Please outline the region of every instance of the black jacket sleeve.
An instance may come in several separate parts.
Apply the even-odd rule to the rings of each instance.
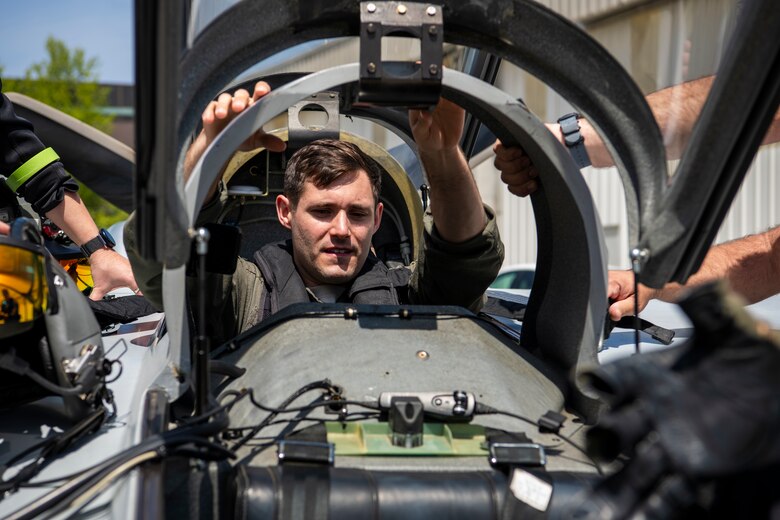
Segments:
[[[21,165],[46,148],[35,134],[31,123],[17,115],[10,100],[0,92],[0,172],[3,176],[8,177]],[[66,172],[61,162],[57,161],[43,168],[39,173],[31,178],[18,188],[18,194],[31,204],[34,210],[40,214],[44,214],[58,205],[62,202],[66,190],[73,192],[78,191],[78,185]],[[0,91],[2,90],[2,82],[0,78]]]

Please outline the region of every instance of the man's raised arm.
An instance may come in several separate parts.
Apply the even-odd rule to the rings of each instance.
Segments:
[[[464,124],[464,110],[443,98],[432,112],[410,110],[410,123],[430,186],[430,212],[433,220],[427,220],[423,245],[412,280],[415,303],[465,306],[476,312],[481,307],[486,289],[495,278],[503,262],[504,252],[494,214],[483,204],[474,178],[459,144]]]
[[[232,94],[223,93],[214,101],[210,102],[201,116],[203,129],[193,142],[187,152],[184,165],[184,175],[185,181],[189,178],[195,166],[208,147],[230,122],[258,100],[270,92],[270,87],[266,82],[258,81],[251,96],[245,89],[240,89]],[[286,144],[277,137],[269,135],[260,129],[245,140],[238,150],[251,150],[263,146],[272,151],[284,151]],[[212,199],[221,176],[221,174],[211,187],[206,198],[206,202]]]
[[[410,124],[430,186],[431,210],[437,232],[445,240],[455,243],[465,242],[481,233],[487,224],[487,219],[476,183],[463,153],[460,149],[459,144],[464,125],[465,111],[457,105],[442,98],[436,108],[431,112],[420,110],[410,110],[409,114]]]

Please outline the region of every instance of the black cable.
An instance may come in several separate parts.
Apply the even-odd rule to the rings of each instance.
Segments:
[[[514,418],[520,420],[536,427],[540,427],[538,423],[524,416],[510,412],[499,410],[483,404],[477,403],[475,407],[475,414],[486,415],[490,414],[497,415],[502,415]],[[549,432],[555,435],[584,455],[592,464],[600,475],[604,474],[601,468],[595,459],[588,454],[586,450],[578,445],[567,436],[562,434],[559,432]]]
[[[230,391],[225,393],[229,395],[236,395],[236,398],[228,403],[212,408],[208,411],[200,415],[186,418],[181,421],[179,425],[186,425],[195,424],[207,419],[223,411],[228,410],[238,402],[248,396],[251,393],[245,389],[241,391]],[[226,396],[223,393],[222,397]]]
[[[340,417],[337,419],[315,418],[304,417],[300,418],[282,419],[270,422],[265,427],[283,424],[299,423],[305,421],[321,424],[331,422],[337,422],[342,423],[355,422],[368,419],[378,418],[382,415],[377,412],[353,412]],[[224,432],[233,432],[239,435],[244,431],[252,428],[255,426],[238,426],[227,428]],[[256,440],[263,439],[272,439],[277,437],[268,435],[267,437],[252,437]]]
[[[20,488],[33,488],[59,484],[63,482],[80,476],[94,468],[94,466],[82,470],[55,478],[32,482],[26,482],[19,485]],[[191,453],[198,455],[193,458],[205,458],[201,456],[205,452],[192,452],[184,448],[176,448],[168,452],[165,456],[180,456],[192,458]],[[212,460],[221,460],[224,458],[223,453],[232,458],[236,455],[217,443],[210,443],[213,446],[203,445],[212,448],[220,454],[219,458],[215,458]]]
[[[63,396],[78,395],[85,393],[83,385],[78,385],[74,387],[70,388],[57,385],[49,381],[32,369],[28,363],[23,359],[15,355],[13,350],[8,352],[0,353],[0,367],[18,375],[32,379],[37,384],[54,394]]]
[[[37,500],[10,515],[8,519],[32,519],[45,512],[55,514],[67,508],[72,500],[67,497],[77,496],[104,477],[116,468],[142,454],[154,451],[160,451],[160,456],[164,456],[171,448],[189,442],[193,442],[208,445],[214,444],[206,439],[218,433],[228,426],[229,422],[227,415],[225,415],[205,424],[196,424],[184,426],[175,430],[153,435],[136,445],[129,448],[85,470],[78,476],[69,480]]]
[[[233,445],[232,449],[236,450],[245,444],[264,428],[280,413],[300,412],[303,411],[307,413],[319,407],[326,406],[332,406],[335,402],[341,406],[351,404],[378,409],[377,405],[373,403],[367,403],[355,401],[339,400],[337,401],[333,400],[323,401],[305,406],[294,408],[287,408],[293,401],[305,393],[314,389],[321,388],[327,389],[333,395],[340,396],[341,392],[341,388],[331,383],[329,379],[313,382],[301,387],[290,396],[277,408],[272,408],[264,405],[255,399],[252,389],[249,390],[250,396],[250,402],[261,410],[271,412],[246,435]],[[252,449],[249,454],[238,461],[238,465],[250,459],[263,450]],[[267,446],[263,446],[263,449],[273,444],[283,437],[284,432],[281,432],[275,441]],[[305,419],[305,415],[299,419],[299,421]]]
[[[41,450],[35,460],[24,467],[13,477],[8,480],[0,480],[0,494],[18,489],[22,483],[26,482],[33,478],[60,453],[88,434],[94,431],[102,425],[106,417],[106,408],[99,408],[63,433],[57,434],[20,452],[0,467],[0,477],[6,468],[11,467],[31,453]]]
[[[184,444],[170,449],[159,448],[154,454],[147,452],[148,457],[137,457],[134,463],[132,458],[126,461],[132,463],[125,467],[117,477],[121,476],[143,463],[156,461],[164,457],[179,456],[213,461],[218,460],[223,460],[225,456],[234,457],[233,453],[228,453],[226,448],[199,437],[188,440],[186,438],[179,440]],[[127,462],[121,461],[117,465],[100,475],[91,485],[86,487],[84,492],[79,494],[76,499],[88,492],[98,489],[72,511],[68,514],[75,516],[94,500],[99,494],[99,486],[111,473]],[[207,449],[201,450],[186,447],[191,443]],[[77,500],[73,499],[68,506]]]
[[[72,501],[71,497],[77,497],[95,485],[117,468],[145,454],[157,452],[155,459],[163,457],[179,446],[191,443],[211,448],[217,447],[222,452],[232,457],[234,453],[206,439],[221,430],[228,425],[227,416],[211,423],[188,426],[161,434],[154,435],[134,446],[123,451],[96,465],[86,469],[78,476],[69,480],[34,502],[11,514],[7,519],[20,520],[33,519],[45,512],[53,516],[69,507]],[[126,468],[127,472],[136,466]]]
[[[640,354],[640,335],[639,333],[641,325],[640,326],[639,309],[639,285],[637,272],[636,270],[633,271],[634,291],[634,328],[635,350],[635,354]]]
[[[258,405],[259,408],[266,411],[272,410],[272,413],[252,429],[250,433],[241,438],[231,449],[236,450],[245,444],[261,430],[271,424],[271,419],[280,413],[303,412],[310,412],[317,408],[336,405],[354,405],[378,410],[379,406],[373,403],[358,401],[343,400],[333,401],[321,401],[304,406],[293,408],[282,408],[274,409],[263,406],[253,400],[253,404]],[[306,415],[297,419],[290,419],[289,423],[306,419]],[[242,461],[255,455],[250,453],[250,456],[244,457]]]
[[[409,239],[406,235],[405,230],[401,222],[400,217],[394,208],[391,205],[387,204],[384,206],[385,212],[393,223],[399,236],[399,249],[404,265],[408,266],[411,262],[411,247],[409,243]]]
[[[104,381],[106,385],[114,382],[119,379],[123,372],[123,366],[122,362],[118,359],[108,360],[107,361],[112,368],[114,364],[117,364],[119,368],[118,374],[111,379]],[[105,375],[110,375],[111,372],[113,372],[113,367],[110,372]]]
[[[266,449],[277,444],[287,436],[292,435],[298,432],[305,430],[306,428],[299,430],[294,430],[288,433],[282,432],[273,437],[264,437],[272,439],[268,442],[257,444],[247,444],[247,446],[252,447],[252,451],[238,462],[238,464],[250,459]],[[326,419],[316,418],[309,418],[305,416],[286,420],[281,420],[270,423],[266,425],[286,423],[297,425],[304,421],[321,422],[331,422]],[[347,415],[366,415],[368,412],[355,412]],[[362,416],[353,420],[363,420]],[[378,416],[381,414],[375,413],[374,416]],[[350,422],[348,419],[342,422]],[[255,436],[251,439],[257,439]]]
[[[226,397],[233,396],[245,395],[247,393],[245,388],[240,390],[227,390],[223,392],[219,395],[218,401]]]
[[[309,383],[300,388],[283,401],[279,408],[273,408],[267,407],[255,400],[253,389],[246,390],[253,405],[262,410],[271,412],[264,420],[259,423],[246,435],[237,441],[232,447],[234,451],[242,446],[258,432],[263,428],[278,414],[296,410],[287,410],[286,407],[302,395],[312,390],[319,389],[325,389],[336,395],[340,394],[340,389],[338,389],[327,379],[322,380]]]
[[[317,408],[337,405],[353,405],[375,410],[381,410],[378,404],[374,402],[350,400],[334,400],[317,402],[302,406],[289,408],[271,408],[263,406],[262,404],[252,400],[253,404],[262,410],[272,412],[276,414],[283,413],[288,413],[306,411],[311,411]]]
[[[208,356],[210,349],[210,339],[206,330],[206,304],[208,295],[207,286],[207,275],[206,270],[210,236],[209,232],[204,228],[199,228],[195,237],[196,251],[198,258],[197,287],[197,301],[198,315],[197,334],[193,343],[192,357],[193,361],[193,370],[195,377],[195,415],[201,415],[208,410],[210,391]]]

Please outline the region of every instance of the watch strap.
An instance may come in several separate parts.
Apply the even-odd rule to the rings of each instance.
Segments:
[[[564,115],[557,120],[560,127],[564,142],[575,162],[580,169],[591,165],[591,161],[587,152],[581,132],[579,121],[580,115],[575,112]]]
[[[88,258],[96,251],[105,247],[113,250],[114,244],[109,242],[103,237],[103,233],[105,233],[105,230],[101,229],[98,235],[81,245],[80,248],[85,257]]]

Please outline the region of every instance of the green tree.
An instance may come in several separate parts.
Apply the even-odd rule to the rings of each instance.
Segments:
[[[20,93],[43,102],[104,132],[109,133],[113,125],[113,116],[102,113],[100,109],[107,105],[110,88],[99,86],[97,70],[98,58],[86,58],[84,50],[77,48],[71,51],[62,41],[50,36],[46,42],[47,59],[32,65],[27,69],[23,79],[3,79],[3,89]],[[81,184],[79,193],[99,227],[105,227],[126,217],[125,213],[103,199],[85,186]]]

